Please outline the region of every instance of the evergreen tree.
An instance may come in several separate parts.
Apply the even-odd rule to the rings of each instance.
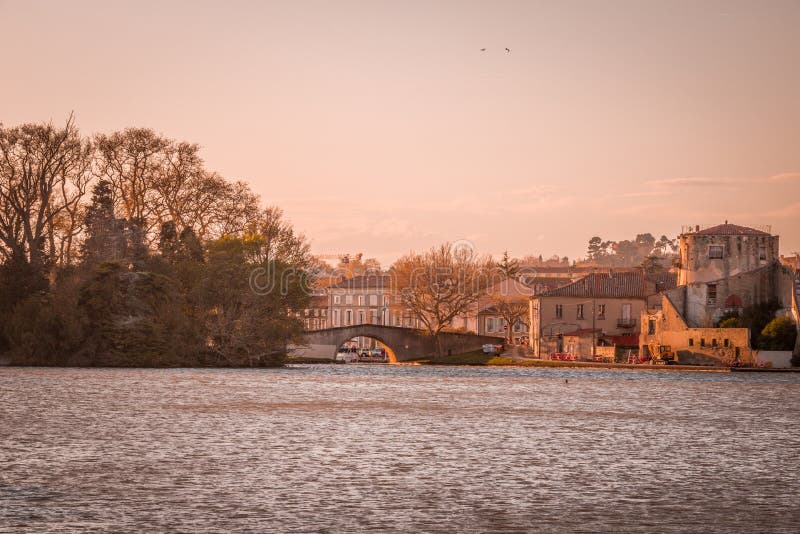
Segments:
[[[202,263],[204,260],[204,253],[202,244],[194,231],[191,227],[186,227],[181,233],[179,237],[179,254],[181,259],[185,261],[189,261],[197,263]]]
[[[514,278],[519,271],[519,261],[515,259],[510,259],[507,251],[504,251],[503,257],[501,261],[498,265],[499,270],[503,273],[505,277],[510,278]]]
[[[83,262],[90,264],[95,264],[107,261],[119,260],[125,257],[125,248],[124,221],[117,219],[115,215],[111,184],[107,181],[102,180],[93,187],[92,200],[85,217],[85,224],[87,236],[82,248]]]
[[[158,248],[163,258],[170,263],[174,263],[177,259],[179,253],[180,247],[175,223],[172,220],[162,223],[159,237]]]

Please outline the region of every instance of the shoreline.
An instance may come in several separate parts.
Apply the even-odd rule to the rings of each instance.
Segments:
[[[317,360],[305,359],[300,361],[288,360],[283,366],[267,367],[217,367],[195,366],[180,367],[98,366],[50,366],[28,365],[11,365],[4,361],[0,361],[0,368],[56,369],[210,369],[280,369],[292,365],[329,365],[366,366],[385,365],[408,366],[458,367],[515,368],[556,368],[598,370],[632,370],[662,372],[727,373],[800,373],[800,367],[782,368],[751,368],[743,367],[733,368],[709,366],[667,365],[662,366],[637,364],[616,364],[593,362],[564,362],[545,360],[520,360],[492,363],[459,363],[437,362],[425,360],[415,360],[391,363],[376,362],[350,363],[335,362],[331,360]]]
[[[711,366],[675,365],[618,364],[594,362],[563,362],[557,361],[528,359],[530,360],[514,360],[506,362],[491,363],[491,360],[485,363],[475,363],[439,362],[427,360],[414,360],[392,363],[375,363],[371,362],[346,364],[329,360],[317,360],[287,361],[286,364],[333,365],[391,365],[414,366],[461,367],[477,367],[500,368],[508,367],[523,368],[561,368],[611,370],[636,370],[662,372],[705,372],[728,373],[734,372],[745,373],[749,372],[760,373],[800,373],[800,367],[784,368],[749,368],[743,367],[735,368]]]

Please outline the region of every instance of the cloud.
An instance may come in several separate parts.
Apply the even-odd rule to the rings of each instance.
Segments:
[[[772,218],[798,218],[800,215],[800,202],[796,202],[784,207],[764,212],[761,216]]]
[[[784,173],[771,176],[763,180],[763,182],[781,182],[800,181],[800,172],[791,172],[787,173]]]
[[[559,191],[559,187],[547,185],[533,185],[527,187],[501,191],[498,194],[503,197],[520,197],[518,196],[534,197],[551,196]]]
[[[694,188],[717,187],[725,185],[748,183],[747,181],[727,178],[675,178],[677,179],[655,180],[646,182],[647,184],[662,188],[682,188],[689,187]]]
[[[699,188],[737,185],[758,184],[795,181],[800,179],[800,172],[786,172],[766,177],[742,178],[729,178],[725,177],[717,178],[705,178],[701,177],[693,178],[680,178],[657,180],[652,180],[645,183],[658,188]]]
[[[606,202],[613,200],[660,197],[675,195],[675,191],[659,190],[654,191],[649,191],[629,192],[605,195],[603,196],[595,197],[597,201]]]

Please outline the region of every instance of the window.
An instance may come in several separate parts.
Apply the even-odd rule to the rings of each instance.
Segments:
[[[495,319],[492,317],[487,317],[486,320],[486,331],[489,332],[494,332],[495,330]]]
[[[559,319],[563,318],[563,305],[559,304],[555,304],[555,317]]]
[[[597,319],[605,319],[606,309],[606,305],[604,304],[600,304],[598,305],[597,306]]]
[[[340,310],[336,309],[334,310],[333,311],[333,316],[332,318],[333,322],[333,326],[336,327],[340,326]]]
[[[577,319],[583,319],[584,317],[584,305],[582,304],[578,304],[577,307]]]
[[[369,305],[372,306],[377,306],[378,304],[378,295],[369,295]]]
[[[349,294],[347,295],[345,295],[345,304],[352,304],[353,302],[353,295]]]
[[[654,335],[655,333],[655,320],[653,319],[649,319],[648,322],[648,335]]]
[[[700,345],[701,347],[705,347],[705,340],[706,339],[702,338],[700,340]]]
[[[715,304],[717,297],[717,284],[707,284],[707,300],[708,304]]]
[[[335,304],[339,304],[341,303],[341,299],[340,295],[334,295],[333,298],[333,303]]]
[[[694,340],[693,338],[689,338],[688,343],[689,346],[694,346]]]
[[[767,255],[766,246],[764,245],[760,245],[759,248],[759,259],[761,260],[765,260],[767,259]]]
[[[725,347],[729,347],[729,339],[727,338],[726,337],[723,341],[724,348]]]
[[[358,305],[359,305],[363,306],[365,302],[365,298],[364,295],[358,295]]]
[[[373,324],[378,324],[378,311],[376,310],[371,310],[370,313],[370,322]]]
[[[710,245],[709,248],[709,258],[714,259],[719,259],[723,258],[724,248],[722,245]]]
[[[387,295],[385,295],[383,299],[383,302],[384,306],[389,306],[390,304],[390,297]]]
[[[365,322],[365,312],[362,310],[361,309],[358,313],[359,319],[359,324],[364,324]]]
[[[717,340],[716,338],[712,338],[712,347],[716,347],[717,345]]]
[[[352,324],[352,311],[350,310],[346,310],[345,317],[345,325],[348,326]]]

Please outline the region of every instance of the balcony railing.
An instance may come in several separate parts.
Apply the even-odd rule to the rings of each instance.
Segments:
[[[617,328],[622,328],[626,329],[635,327],[638,321],[634,318],[619,318],[617,321]]]

